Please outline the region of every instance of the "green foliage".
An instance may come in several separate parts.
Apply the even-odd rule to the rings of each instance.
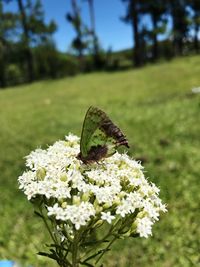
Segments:
[[[6,73],[5,76],[6,74],[7,85],[11,86],[14,85],[21,83],[23,75],[21,71],[21,70],[18,65],[14,64],[9,64],[11,65],[8,65],[6,69]]]
[[[101,43],[96,32],[94,1],[92,0],[83,1],[71,0],[71,10],[66,15],[67,22],[71,24],[75,31],[75,36],[71,42],[72,48],[76,55],[72,55],[63,58],[56,49],[53,39],[53,35],[57,29],[57,25],[53,20],[48,23],[45,20],[45,14],[41,0],[16,0],[17,11],[7,12],[6,5],[13,0],[0,0],[0,88],[16,84],[51,78],[51,79],[73,75],[79,73],[101,70],[115,71],[130,68],[132,62],[137,68],[149,62],[161,60],[162,59],[170,59],[177,55],[189,55],[200,51],[199,33],[200,29],[200,4],[199,0],[127,0],[121,0],[124,4],[126,10],[122,20],[131,24],[133,32],[134,42],[134,46],[132,50],[115,53],[102,51],[100,44]],[[81,15],[81,6],[87,1],[89,14],[88,18],[90,23],[86,22]],[[16,78],[20,72],[22,78]],[[9,81],[9,74],[13,78]],[[147,24],[146,17],[149,17]]]
[[[78,63],[75,57],[69,56],[67,56],[58,52],[57,51],[54,44],[50,42],[46,42],[45,44],[39,46],[34,49],[33,53],[35,60],[35,74],[37,79],[50,78],[54,79],[57,78],[65,76],[75,75],[79,72],[79,68]]]
[[[44,12],[42,4],[40,0],[27,0],[29,1],[18,0],[19,11],[19,15],[18,17],[19,21],[20,29],[22,28],[22,33],[20,37],[20,41],[22,42],[24,46],[33,46],[42,44],[45,41],[50,39],[52,34],[56,31],[57,27],[54,21],[52,20],[47,24],[44,20]]]
[[[18,189],[17,176],[21,174],[24,163],[24,158],[32,149],[52,143],[56,140],[61,139],[70,131],[80,135],[82,122],[82,115],[90,104],[95,105],[107,111],[114,121],[118,121],[120,128],[125,129],[131,147],[130,154],[135,158],[143,160],[145,169],[161,189],[161,197],[168,205],[169,212],[162,217],[160,222],[153,229],[153,237],[148,239],[120,240],[114,247],[114,251],[108,253],[105,265],[110,267],[149,266],[199,266],[199,206],[200,198],[199,191],[200,181],[199,177],[200,169],[199,161],[200,103],[200,95],[191,94],[191,88],[200,86],[200,57],[188,57],[184,59],[178,59],[169,63],[146,67],[141,70],[132,70],[110,74],[106,73],[97,73],[54,81],[39,82],[0,92],[0,144],[1,148],[0,161],[0,184],[1,188],[0,203],[1,220],[0,231],[0,252],[1,258],[7,258],[29,263],[33,266],[54,266],[51,261],[47,262],[43,257],[36,256],[37,251],[46,250],[41,244],[48,243],[47,234],[38,218],[33,216],[33,211],[24,196]]]
[[[81,15],[80,8],[77,4],[77,1],[75,0],[71,0],[72,10],[72,12],[71,13],[67,13],[66,16],[67,21],[72,25],[76,33],[76,35],[71,44],[72,48],[78,53],[79,58],[81,58],[83,55],[84,50],[87,48],[87,41],[88,29],[86,25],[83,22]]]

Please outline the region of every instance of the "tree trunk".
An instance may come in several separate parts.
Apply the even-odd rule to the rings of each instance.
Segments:
[[[0,58],[0,70],[1,68],[0,77],[0,88],[5,88],[6,87],[6,83],[5,70],[5,65],[2,58],[1,60]]]
[[[152,48],[153,52],[152,50],[153,59],[155,62],[158,58],[158,46],[157,31],[157,23],[158,21],[156,16],[155,15],[155,14],[152,15],[153,29],[153,50]]]
[[[78,57],[80,69],[82,72],[84,68],[83,63],[83,50],[82,43],[82,39],[81,22],[82,24],[80,17],[80,13],[76,0],[71,0],[72,9],[74,14],[74,17],[76,21],[75,24],[75,28],[77,35],[77,40],[79,44],[77,49],[78,53]]]
[[[180,36],[180,32],[175,40],[175,47],[176,55],[181,55],[179,56],[183,55],[183,39],[181,35]]]
[[[17,0],[19,11],[21,16],[21,20],[24,36],[25,53],[26,57],[28,73],[28,81],[31,82],[34,80],[33,60],[32,52],[31,51],[30,46],[29,29],[28,31],[27,19],[24,6],[22,0]]]
[[[199,42],[198,38],[199,28],[200,25],[198,24],[196,24],[195,27],[194,43],[194,48],[197,54],[198,52],[199,54]]]
[[[95,20],[94,5],[94,1],[92,0],[88,0],[89,6],[90,19],[91,23],[91,29],[93,36],[94,48],[95,46],[95,38],[96,34],[95,29]]]
[[[95,19],[94,5],[94,1],[92,0],[88,0],[89,8],[90,17],[91,25],[91,29],[93,40],[93,48],[94,64],[95,68],[99,68],[100,62],[99,54],[98,39],[96,34]]]
[[[140,50],[140,39],[138,25],[138,13],[135,1],[133,0],[132,0],[130,4],[131,5],[130,7],[132,24],[133,36],[134,45],[133,50],[133,64],[137,67],[142,65],[141,55]]]
[[[185,10],[185,6],[181,4],[183,3],[180,1],[171,0],[171,11],[172,21],[173,33],[174,37],[173,40],[174,54],[177,55],[183,55],[183,50],[184,46],[183,39],[186,33],[185,17],[186,15]]]
[[[0,39],[0,88],[5,88],[7,84],[6,77],[6,57],[5,53],[6,49],[6,44],[3,38],[1,36]]]

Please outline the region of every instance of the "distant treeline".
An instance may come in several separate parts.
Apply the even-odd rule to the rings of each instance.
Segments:
[[[55,42],[53,36],[57,29],[56,22],[52,20],[49,24],[45,23],[45,16],[41,0],[0,0],[0,87],[3,88],[21,83],[25,83],[48,78],[57,78],[95,70],[109,70],[109,71],[121,69],[132,66],[139,67],[149,62],[155,62],[161,59],[170,59],[176,56],[180,56],[200,52],[200,0],[117,0],[123,2],[124,6],[120,20],[131,25],[133,32],[133,49],[114,53],[111,50],[105,51],[100,47],[100,41],[96,32],[95,19],[94,0],[71,0],[71,10],[66,13],[66,22],[73,27],[76,34],[75,38],[71,41],[71,52],[65,54],[57,51]],[[87,4],[90,16],[90,21],[86,23],[81,14],[81,6]],[[11,2],[15,2],[19,9],[15,12],[11,12],[5,11],[5,7]]]

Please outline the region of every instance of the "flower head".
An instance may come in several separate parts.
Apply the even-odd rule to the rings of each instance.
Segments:
[[[41,149],[37,149],[29,154],[26,158],[26,165],[28,169],[18,178],[20,190],[21,188],[29,200],[33,200],[38,197],[42,197],[49,217],[54,217],[57,222],[62,221],[72,232],[73,228],[77,230],[93,221],[95,222],[102,221],[112,224],[113,220],[125,220],[127,216],[132,216],[133,220],[130,226],[135,225],[135,232],[142,237],[147,237],[152,234],[152,226],[159,218],[160,211],[166,212],[166,209],[158,196],[159,190],[153,183],[149,183],[145,178],[142,165],[125,154],[120,154],[117,152],[111,157],[103,159],[99,164],[95,163],[90,165],[86,165],[76,158],[80,151],[79,138],[73,134],[69,134],[64,141],[57,141],[45,150]]]

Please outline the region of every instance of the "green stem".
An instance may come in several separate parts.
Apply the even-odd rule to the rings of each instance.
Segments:
[[[105,252],[109,251],[108,250],[114,242],[114,241],[118,239],[118,236],[114,236],[114,238],[112,239],[108,245],[97,259],[96,261],[96,265],[98,263],[105,253]],[[118,224],[122,222],[120,221],[122,220],[118,219],[110,230],[104,238],[106,239],[111,233],[118,225]],[[122,230],[124,227],[121,227]]]
[[[86,252],[84,256],[82,257],[86,259],[88,255],[89,254],[102,243],[110,236],[112,235],[113,231],[118,225],[121,221],[120,220],[119,218],[114,224],[115,225],[111,225],[110,228],[107,233],[102,239],[98,240],[98,243]]]
[[[118,237],[114,237],[105,249],[98,258],[95,263],[96,265],[98,263],[105,253],[105,252],[109,251],[108,250],[114,242]]]
[[[47,222],[44,213],[43,215],[43,211],[42,208],[39,207],[40,212],[42,215],[43,220],[46,227],[52,239],[55,244],[57,243],[53,235],[49,226]]]
[[[78,234],[79,233],[75,232],[74,239],[72,247],[72,267],[77,267],[79,266],[78,257],[78,245],[79,239]]]
[[[43,211],[41,207],[39,207],[40,212],[42,215],[43,220],[46,227],[54,243],[54,244],[58,244],[58,240],[57,240],[56,236],[53,235],[48,223],[46,219],[44,213],[43,215]],[[69,261],[65,258],[65,262],[64,264],[60,264],[61,267],[65,267],[72,266]],[[59,253],[57,248],[56,247],[57,255],[58,253],[60,258],[60,253]]]

